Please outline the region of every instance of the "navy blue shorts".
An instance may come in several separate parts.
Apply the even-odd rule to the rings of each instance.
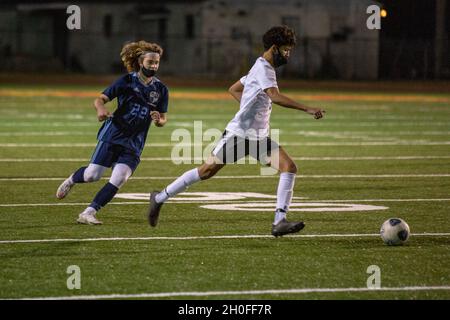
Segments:
[[[110,168],[113,164],[117,163],[121,163],[125,164],[130,167],[133,172],[134,172],[138,165],[140,161],[140,157],[131,150],[124,147],[120,145],[108,143],[109,142],[99,141],[93,154],[90,163],[97,164],[106,167]]]

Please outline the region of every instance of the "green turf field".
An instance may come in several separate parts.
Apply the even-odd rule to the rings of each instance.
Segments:
[[[210,192],[210,200],[199,198],[203,194],[193,194],[165,203],[158,228],[150,228],[143,215],[147,207],[146,194],[155,189],[161,189],[183,172],[198,165],[192,163],[175,165],[170,159],[174,142],[170,139],[174,130],[184,128],[193,133],[193,122],[202,120],[203,130],[214,128],[223,130],[238,108],[237,103],[221,96],[227,88],[193,90],[172,88],[173,97],[169,105],[168,124],[163,128],[151,127],[141,163],[131,180],[118,192],[137,194],[137,199],[116,198],[98,214],[103,226],[76,225],[76,218],[107,180],[76,186],[65,200],[59,201],[54,198],[58,185],[75,170],[88,162],[96,143],[96,134],[99,127],[92,104],[93,97],[75,97],[80,91],[98,92],[104,88],[86,86],[36,87],[8,85],[0,96],[0,298],[30,298],[91,296],[95,298],[206,299],[450,299],[450,94],[384,93],[347,92],[336,101],[331,98],[342,92],[286,91],[298,98],[305,94],[305,104],[324,107],[327,112],[323,120],[315,120],[304,113],[273,106],[271,129],[280,129],[280,142],[296,161],[299,171],[289,220],[305,220],[306,228],[297,235],[274,239],[270,234],[278,176],[260,176],[260,165],[228,165],[216,178],[194,185],[187,192],[194,193]],[[381,224],[390,217],[401,217],[409,223],[412,235],[407,244],[400,247],[385,246],[378,234]],[[367,289],[367,267],[377,265],[381,272],[381,290]],[[67,267],[77,265],[81,272],[81,289],[69,290]],[[62,91],[73,95],[53,96],[44,92]],[[229,199],[217,199],[224,193],[228,193]],[[312,208],[317,211],[293,211]],[[5,94],[6,90],[15,90],[13,94]],[[188,92],[201,94],[190,97]]]

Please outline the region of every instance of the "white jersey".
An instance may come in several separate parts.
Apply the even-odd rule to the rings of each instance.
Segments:
[[[278,87],[277,83],[275,70],[267,60],[262,57],[259,57],[249,72],[247,76],[242,77],[240,80],[244,87],[240,104],[240,109],[232,120],[227,125],[226,130],[238,136],[254,140],[257,139],[262,139],[268,136],[269,132],[269,124],[272,107],[272,102],[268,95],[263,90],[272,87]]]

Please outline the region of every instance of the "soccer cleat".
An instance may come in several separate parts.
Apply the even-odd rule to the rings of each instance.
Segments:
[[[56,194],[56,198],[61,200],[61,199],[65,198],[73,186],[74,184],[72,180],[72,176],[71,176],[65,180],[58,188]]]
[[[272,224],[272,235],[276,237],[279,237],[287,234],[299,232],[301,230],[306,226],[303,222],[289,222],[285,219],[280,220],[277,225]]]
[[[150,225],[150,226],[154,227],[157,225],[161,207],[162,207],[163,203],[157,203],[156,200],[156,195],[160,192],[158,191],[153,191],[150,196],[150,205],[147,212],[147,218]]]
[[[77,222],[81,224],[96,225],[101,225],[102,223],[101,221],[97,220],[95,213],[92,213],[90,214],[85,211],[84,212],[80,214],[78,220],[77,218]]]

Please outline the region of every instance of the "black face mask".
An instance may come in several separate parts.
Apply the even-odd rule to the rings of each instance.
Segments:
[[[276,52],[273,52],[273,59],[274,67],[276,68],[281,66],[287,64],[288,60],[287,58],[280,53],[279,49],[278,47]]]
[[[142,69],[142,72],[147,78],[152,77],[156,74],[156,71],[151,69],[148,69],[143,66],[142,65],[141,71]]]

